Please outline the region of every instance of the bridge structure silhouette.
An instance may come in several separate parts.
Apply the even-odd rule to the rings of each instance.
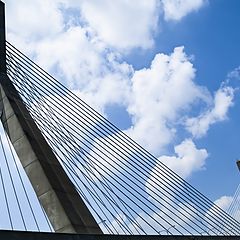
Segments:
[[[4,132],[1,138],[1,146],[4,157],[0,161],[0,168],[1,204],[5,213],[4,221],[9,223],[9,227],[0,231],[0,237],[11,239],[188,239],[237,239],[240,234],[240,223],[216,205],[205,196],[152,155],[83,101],[76,95],[65,87],[7,41],[5,35],[5,22],[4,3],[0,1],[0,101],[1,121]],[[25,180],[29,182],[34,192],[35,201],[40,203],[41,220],[36,216],[40,215],[35,210],[28,193]],[[46,222],[45,227],[41,228],[42,221]],[[7,187],[12,188],[8,193]]]

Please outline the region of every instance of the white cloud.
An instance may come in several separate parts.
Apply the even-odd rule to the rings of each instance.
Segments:
[[[95,0],[93,1],[83,1],[81,8],[81,12],[89,26],[97,33],[98,37],[110,46],[122,49],[139,47],[146,48],[150,48],[153,44],[153,33],[155,32],[158,19],[159,11],[158,5],[159,5],[157,0],[141,0],[143,1],[134,0],[128,1],[124,0],[118,1],[111,1],[105,0],[99,1]]]
[[[229,196],[223,196],[218,199],[214,201],[214,204],[218,205],[219,207],[225,211],[227,211],[233,199],[233,197]]]
[[[22,38],[28,43],[38,41],[44,38],[49,38],[65,31],[70,26],[77,25],[73,23],[81,24],[88,28],[90,34],[94,34],[100,40],[109,46],[121,50],[127,50],[138,47],[145,49],[154,46],[154,35],[159,29],[158,21],[161,13],[164,12],[166,21],[172,19],[179,20],[189,13],[198,9],[204,4],[205,0],[197,0],[193,1],[189,0],[180,1],[168,0],[141,0],[143,1],[134,0],[128,1],[124,0],[120,0],[112,2],[107,0],[103,0],[99,1],[95,0],[91,1],[83,0],[79,1],[69,0],[58,0],[54,1],[44,0],[38,0],[32,1],[26,0],[18,1],[6,0],[8,22],[8,28],[12,39],[21,42]],[[68,17],[64,14],[71,12],[66,10],[75,8],[75,13]],[[27,44],[25,47],[28,48]]]
[[[190,106],[192,104],[198,99],[206,100],[208,97],[208,93],[206,89],[195,84],[193,80],[195,76],[195,70],[184,51],[184,47],[176,47],[171,55],[161,54],[157,54],[152,62],[151,67],[147,69],[145,68],[135,72],[132,79],[132,89],[130,103],[128,107],[128,110],[133,119],[133,126],[126,132],[132,137],[152,152],[159,154],[164,146],[170,143],[174,136],[175,132],[175,126],[179,124],[178,119]]]
[[[209,218],[210,218],[216,214],[216,210],[217,212],[218,218],[220,220],[225,219],[225,216],[224,216],[230,205],[233,199],[233,197],[229,196],[223,196],[218,199],[214,201],[214,205],[207,211],[205,215],[206,219]],[[227,225],[225,221],[223,221],[223,225],[220,231],[226,234],[227,234],[230,232],[234,232],[233,228],[228,224]],[[214,228],[208,221],[208,229],[205,231],[211,234],[216,233],[216,229],[218,228]],[[217,210],[216,209],[216,205],[224,211],[224,212]],[[237,220],[239,220],[238,218]]]
[[[6,1],[9,19],[9,33],[12,39],[33,56],[37,62],[47,70],[57,75],[57,78],[63,81],[78,95],[103,114],[108,105],[117,104],[125,107],[130,115],[133,124],[126,132],[138,142],[156,155],[161,154],[164,147],[171,143],[174,138],[183,118],[189,115],[192,106],[198,100],[209,101],[209,92],[203,87],[198,86],[194,81],[195,75],[195,70],[183,47],[176,47],[171,54],[157,54],[153,60],[150,67],[135,71],[131,65],[123,61],[117,49],[129,49],[137,47],[147,48],[152,46],[154,33],[161,9],[161,3],[155,0],[147,1],[117,1],[113,3],[104,0],[100,1],[69,1],[65,0],[47,1],[34,1],[24,0],[24,4],[18,1],[16,2]],[[67,22],[65,12],[74,6],[80,15],[73,14],[74,21]],[[215,115],[214,119],[224,114],[223,105],[213,111]],[[22,11],[27,12],[29,8],[31,21],[27,18],[23,18]],[[222,104],[223,94],[219,93],[220,96],[216,100],[217,104]],[[184,7],[185,15],[196,8]],[[179,2],[181,6],[188,3]],[[187,128],[193,128],[193,124]],[[210,124],[215,123],[212,119]],[[22,10],[23,6],[27,9]]]
[[[240,72],[240,66],[237,67],[230,72],[228,74],[226,79],[223,83],[223,85],[228,86],[230,86],[235,89],[233,90],[239,91],[240,87],[239,88]]]
[[[109,105],[117,104],[126,106],[127,104],[130,92],[130,78],[133,72],[132,67],[126,63],[120,63],[113,59],[111,59],[108,64],[109,64],[109,69],[106,69],[106,72],[98,75],[93,75],[91,80],[80,91],[75,91],[78,95],[80,97],[87,102],[93,107],[99,111],[104,114],[105,107]]]
[[[118,61],[118,55],[106,49],[97,41],[88,38],[88,34],[86,29],[78,26],[69,28],[66,32],[60,34],[55,38],[43,41],[35,45],[36,60],[38,64],[48,71],[57,73],[64,82],[79,96],[97,110],[103,113],[106,106],[110,104],[126,104],[126,100],[128,99],[129,91],[130,78],[133,72],[131,65]]]
[[[59,1],[39,0],[31,1],[27,0],[17,1],[6,0],[5,3],[6,3],[7,25],[9,31],[19,37],[20,36],[28,42],[33,41],[38,41],[43,38],[53,36],[61,32],[64,26],[63,23],[63,17],[59,9]]]
[[[59,71],[60,75],[62,74],[70,87],[73,88],[75,84],[80,88],[85,85],[90,81],[90,78],[99,74],[103,59],[100,54],[100,50],[97,44],[91,43],[87,37],[87,32],[85,28],[79,27],[72,27],[65,32],[60,34],[53,38],[42,41],[37,45],[35,50],[36,54],[36,61],[42,66],[46,69],[51,70]]]
[[[187,222],[195,216],[196,212],[194,207],[189,205],[187,202],[183,204],[180,202],[176,196],[176,182],[172,178],[173,176],[164,170],[163,171],[162,163],[166,165],[176,173],[185,179],[189,177],[194,172],[203,169],[208,154],[205,149],[197,149],[194,143],[189,138],[180,144],[175,147],[175,152],[176,156],[162,156],[158,158],[159,162],[157,162],[155,167],[153,168],[147,181],[145,185],[146,192],[148,193],[149,199],[159,206],[160,210],[165,212],[175,220],[177,216],[182,220],[185,215],[185,222]],[[180,191],[182,187],[180,183],[178,183],[178,187]],[[180,214],[183,213],[183,216]]]
[[[205,112],[201,114],[197,117],[189,118],[186,122],[186,126],[187,130],[191,132],[194,137],[201,137],[205,135],[209,129],[210,126],[215,123],[221,121],[225,120],[227,118],[227,114],[230,107],[233,106],[234,90],[232,87],[225,86],[218,89],[215,95],[213,102],[213,107],[209,109]]]
[[[205,162],[205,161],[208,156],[206,149],[197,149],[195,145],[192,140],[189,139],[185,140],[180,144],[174,147],[175,152],[176,156],[162,156],[157,158],[175,172],[185,179],[189,177],[194,172],[203,169]]]
[[[154,33],[156,32],[158,19],[160,12],[160,5],[158,0],[147,0],[139,1],[135,0],[129,1],[115,1],[113,2],[105,0],[97,1],[88,1],[84,0],[76,2],[76,1],[59,0],[55,1],[44,0],[42,1],[38,0],[34,1],[24,0],[20,2],[15,2],[10,0],[6,0],[9,32],[14,35],[11,39],[24,38],[28,43],[34,41],[36,42],[45,38],[49,38],[65,31],[70,26],[77,25],[73,22],[76,22],[87,28],[90,35],[94,34],[99,40],[112,47],[123,50],[139,47],[144,49],[152,47],[154,43]],[[67,17],[65,11],[72,8],[76,8],[76,13],[72,15],[68,22],[66,22]],[[79,11],[79,15],[75,14]]]
[[[174,20],[178,21],[188,14],[194,11],[196,11],[202,7],[206,1],[204,0],[162,0],[163,8],[164,12],[164,16],[165,20]]]
[[[239,66],[236,68],[227,75],[227,81],[228,79],[227,83],[228,82],[232,80],[235,79],[239,80],[240,78],[240,66]]]
[[[127,167],[129,158],[130,154],[134,154],[131,152],[127,152],[125,148],[127,147],[125,143],[120,139],[120,133],[116,133],[113,135],[109,135],[105,137],[98,138],[96,137],[91,147],[91,151],[89,152],[91,163],[90,168],[92,172],[94,178],[101,179],[101,176],[108,178],[109,176],[118,175],[123,172],[124,172]]]
[[[208,156],[206,149],[197,149],[194,143],[190,139],[186,139],[180,144],[174,147],[174,149],[176,156],[162,156],[158,158],[160,162],[164,163],[166,165],[175,172],[185,179],[189,177],[194,172],[203,169],[205,162],[205,161]],[[157,176],[157,170],[159,166],[157,164],[156,166],[152,171],[152,176],[155,177]]]
[[[239,203],[240,199],[239,192],[239,187],[238,187],[234,195],[235,196],[223,196],[216,200],[217,201],[213,202],[225,211],[232,217],[236,219],[238,221],[240,221],[240,210]]]
[[[128,129],[127,133],[143,146],[158,156],[162,153],[162,149],[172,142],[179,127],[182,123],[182,118],[188,118],[186,122],[187,129],[196,137],[200,137],[207,133],[210,126],[215,123],[226,119],[228,110],[233,103],[234,90],[230,87],[221,87],[212,99],[207,89],[198,85],[194,82],[195,70],[183,47],[176,47],[171,54],[156,54],[150,67],[135,71],[131,65],[123,61],[118,51],[127,50],[138,47],[146,49],[152,47],[154,43],[154,34],[157,30],[157,23],[161,9],[160,1],[155,0],[131,1],[84,1],[73,1],[62,0],[50,1],[44,0],[28,1],[13,1],[7,0],[9,35],[12,41],[16,43],[18,47],[33,55],[41,66],[54,73],[69,86],[85,101],[103,114],[108,104],[120,104],[126,107],[132,119],[133,125]],[[193,172],[203,169],[208,154],[205,149],[198,149],[191,139],[186,139],[174,148],[175,156],[162,156],[158,158],[184,178],[190,177]],[[199,9],[205,1],[197,0],[173,1],[161,0],[166,20],[179,20],[191,12]],[[97,160],[101,158],[106,161],[101,162],[103,169],[110,168],[116,174],[119,166],[113,161],[119,159],[111,149],[110,151],[114,158],[107,163],[104,151],[96,154],[96,145],[103,147],[99,140],[108,141],[112,136],[107,136],[92,143],[92,154]],[[196,118],[189,118],[192,107],[198,100],[214,105]],[[66,26],[66,17],[60,7],[67,8],[75,6],[81,15],[80,20],[78,15],[74,16],[79,24],[74,24],[71,20]],[[156,189],[162,186],[153,182],[152,178],[157,176],[157,165],[153,170],[146,186],[149,194],[153,194],[149,185],[150,182]],[[222,199],[219,204],[224,206],[228,199]],[[55,111],[64,114],[60,107]],[[176,208],[176,214],[180,214],[180,208]],[[102,169],[98,169],[100,173],[105,174]],[[69,115],[75,115],[70,110]],[[77,131],[72,135],[79,135]],[[73,121],[74,117],[68,120]],[[96,174],[96,169],[92,172]]]
[[[57,74],[59,79],[65,81],[70,88],[77,91],[82,98],[103,113],[105,108],[109,104],[128,104],[129,94],[131,87],[130,78],[134,71],[130,65],[120,60],[118,53],[110,48],[112,46],[117,48],[148,47],[153,43],[153,33],[156,27],[159,11],[159,2],[155,0],[138,2],[117,1],[113,4],[107,1],[101,1],[100,5],[98,1],[70,1],[64,0],[52,1],[49,5],[47,0],[34,2],[25,0],[25,4],[18,2],[9,1],[6,2],[10,21],[9,28],[11,39],[27,51],[30,55],[34,56],[39,65],[51,72]],[[175,130],[166,127],[166,119],[162,117],[156,133],[164,132],[165,141],[161,136],[154,148],[159,148],[159,144],[163,145],[167,144],[171,140]],[[76,7],[76,10],[80,12],[85,19],[87,26],[80,22],[79,15],[73,15],[72,17],[78,19],[78,25],[74,24],[70,25],[65,23],[66,17],[63,11],[72,7]],[[149,125],[155,125],[156,115],[146,120],[139,120],[137,125],[132,129],[136,136],[138,129],[145,129],[145,132],[155,132],[155,129],[150,129]],[[31,9],[31,21],[28,21],[20,14],[24,5],[26,11],[26,5]],[[191,64],[185,63],[188,72],[189,70],[190,78],[194,79],[194,71]],[[175,71],[174,58],[168,71]],[[158,61],[159,58],[164,58],[164,55],[158,54],[154,61]],[[163,111],[169,111],[169,103],[168,106],[164,107]],[[142,74],[136,72],[134,79]],[[152,79],[150,86],[154,87],[155,83]],[[181,81],[177,82],[174,87],[181,85]],[[24,24],[30,25],[22,31]],[[153,61],[156,72],[158,67]],[[94,28],[96,35],[91,34]],[[182,68],[183,77],[185,77],[184,69]],[[168,114],[176,112],[174,106],[172,112]],[[133,113],[134,118],[139,114]],[[149,136],[145,139],[149,143]],[[177,48],[174,55],[177,57]],[[129,109],[133,108],[131,103]],[[159,104],[155,104],[157,108]]]

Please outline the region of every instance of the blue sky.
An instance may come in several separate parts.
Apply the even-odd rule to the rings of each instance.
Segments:
[[[164,51],[168,51],[175,45],[184,44],[187,54],[193,54],[194,58],[193,65],[197,69],[196,80],[199,84],[206,86],[212,92],[217,90],[222,80],[226,78],[227,74],[239,66],[239,45],[240,35],[237,26],[240,20],[238,12],[240,8],[239,1],[209,1],[209,3],[196,13],[190,15],[183,19],[181,23],[167,25],[166,37],[163,42],[164,48],[161,47],[161,37],[158,38],[158,48]],[[198,187],[202,192],[214,199],[222,194],[231,195],[235,188],[239,182],[239,174],[236,168],[235,161],[239,155],[239,138],[238,134],[239,128],[239,93],[236,93],[234,100],[234,106],[229,109],[228,119],[211,127],[207,135],[197,141],[199,147],[206,147],[210,155],[206,163],[206,170],[195,173],[190,180],[193,185]]]
[[[239,66],[240,57],[239,56],[240,48],[239,44],[240,36],[237,26],[240,21],[239,11],[240,7],[239,1],[230,1],[210,1],[197,12],[187,16],[179,22],[162,23],[162,31],[157,34],[154,48],[146,54],[142,53],[138,54],[136,53],[129,56],[129,60],[138,68],[148,66],[149,62],[153,57],[156,52],[170,53],[175,46],[184,45],[186,53],[194,56],[193,64],[197,71],[195,81],[199,84],[207,87],[212,92],[216,91],[221,83],[226,77],[228,73]],[[213,200],[217,198],[222,194],[231,195],[239,183],[239,174],[236,167],[235,162],[239,155],[239,135],[237,134],[239,130],[239,94],[237,93],[234,100],[234,106],[229,110],[228,117],[225,121],[212,126],[207,135],[197,141],[197,146],[206,148],[210,154],[206,162],[205,170],[197,172],[189,179],[190,182]]]
[[[115,1],[75,1],[60,0],[52,1],[18,1],[6,0],[8,32],[7,39],[76,93],[93,107],[99,111],[162,161],[176,171],[212,200],[225,207],[229,204],[239,182],[239,174],[235,162],[240,155],[239,150],[240,135],[239,116],[240,45],[240,34],[238,28],[240,21],[240,1],[183,0]]]
[[[240,20],[238,12],[240,8],[240,1],[218,1],[210,1],[197,12],[187,16],[179,22],[164,23],[162,32],[157,35],[155,48],[149,55],[152,57],[154,51],[161,52],[168,52],[176,46],[184,44],[186,53],[194,55],[193,65],[197,70],[195,81],[199,84],[207,87],[212,92],[216,91],[221,83],[226,77],[228,73],[239,66],[239,56],[240,48],[239,44],[240,36],[237,26]],[[239,182],[239,175],[235,165],[235,161],[239,155],[238,145],[239,141],[239,137],[237,133],[239,130],[239,100],[239,94],[236,93],[233,107],[229,109],[228,119],[211,127],[207,135],[197,141],[198,146],[206,148],[210,154],[206,163],[206,170],[197,172],[191,177],[190,182],[213,199],[216,198],[222,194],[231,195],[235,188]]]

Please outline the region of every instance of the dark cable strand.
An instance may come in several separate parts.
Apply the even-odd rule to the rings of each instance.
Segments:
[[[0,176],[3,190],[5,202],[7,209],[8,216],[10,224],[11,230],[15,229],[14,228],[13,225],[12,218],[10,210],[10,208],[9,204],[6,190],[3,176],[2,172],[2,168],[0,163]],[[4,151],[3,147],[2,150],[3,151]],[[1,139],[1,135],[0,137]],[[1,146],[2,148],[2,145]]]

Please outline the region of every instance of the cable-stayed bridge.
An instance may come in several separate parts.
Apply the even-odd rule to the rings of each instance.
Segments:
[[[5,38],[4,4],[0,1],[0,85],[0,104],[2,128],[4,132],[1,138],[1,150],[4,156],[0,163],[1,211],[7,231],[2,232],[3,236],[28,238],[45,239],[51,238],[62,239],[129,239],[180,239],[194,236],[198,239],[207,237],[220,239],[233,238],[240,235],[240,223],[224,211],[135,142],[51,76],[8,42]],[[91,235],[62,235],[12,232],[13,230],[87,234]],[[129,235],[139,235],[134,238]],[[31,192],[32,187],[36,193]],[[144,235],[155,235],[148,237]]]

